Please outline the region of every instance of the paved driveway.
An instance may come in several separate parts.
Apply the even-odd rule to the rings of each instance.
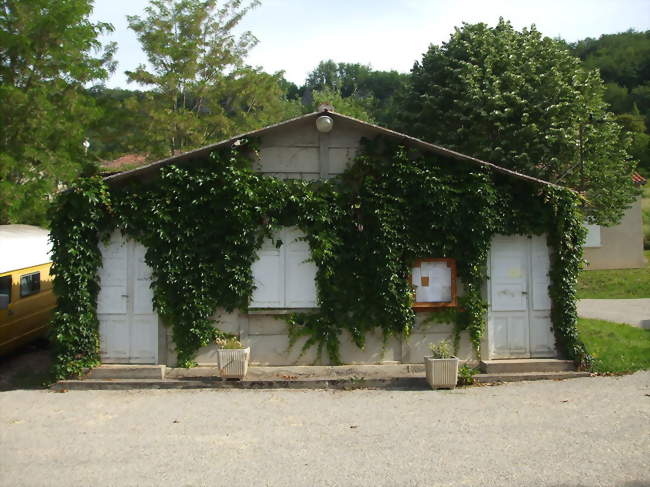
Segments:
[[[296,390],[106,391],[83,391],[63,393],[44,391],[11,391],[0,393],[0,486],[252,486],[263,485],[280,486],[433,486],[645,486],[650,485],[648,454],[650,450],[650,371],[627,376],[521,383],[444,391],[300,391]]]
[[[650,298],[645,298],[641,299],[583,299],[578,301],[578,313],[581,317],[598,319],[629,324],[633,326],[650,329]]]

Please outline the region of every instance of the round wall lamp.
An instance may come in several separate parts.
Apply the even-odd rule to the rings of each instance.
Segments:
[[[332,118],[326,115],[322,115],[316,119],[316,127],[319,132],[324,133],[328,133],[332,130],[334,122]]]

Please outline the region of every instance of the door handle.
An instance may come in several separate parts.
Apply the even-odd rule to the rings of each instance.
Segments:
[[[128,297],[128,295],[124,294],[122,295],[120,296],[122,297]]]
[[[528,292],[526,291],[522,291],[521,294],[524,295],[528,295]]]

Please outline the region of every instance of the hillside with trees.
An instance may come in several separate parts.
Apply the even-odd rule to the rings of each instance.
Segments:
[[[605,99],[621,124],[633,135],[631,153],[639,162],[639,171],[650,177],[650,31],[640,32],[631,30],[622,33],[603,35],[596,39],[588,38],[569,45],[572,52],[582,60],[586,69],[598,69],[605,84]]]

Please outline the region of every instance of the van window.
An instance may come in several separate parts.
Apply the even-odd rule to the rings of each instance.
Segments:
[[[12,280],[11,276],[2,276],[0,279],[0,309],[7,309],[10,303],[11,299],[11,290]]]
[[[29,274],[21,276],[20,289],[20,296],[23,297],[31,295],[40,292],[40,271],[35,273]]]

